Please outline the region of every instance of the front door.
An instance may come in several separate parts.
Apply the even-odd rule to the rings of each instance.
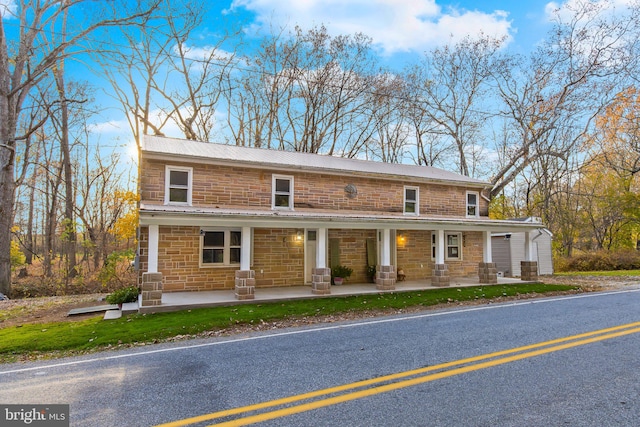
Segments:
[[[305,249],[305,283],[310,284],[312,280],[312,273],[314,268],[316,268],[317,241],[317,230],[306,230]]]

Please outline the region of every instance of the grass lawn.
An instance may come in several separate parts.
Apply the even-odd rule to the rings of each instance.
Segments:
[[[576,290],[574,286],[537,284],[515,284],[517,285],[451,288],[395,293],[307,299],[287,302],[261,303],[221,307],[196,309],[169,313],[145,314],[133,314],[114,320],[104,321],[101,316],[82,321],[41,324],[28,324],[0,329],[0,364],[38,357],[56,357],[136,343],[153,343],[181,335],[195,335],[206,331],[219,330],[238,325],[248,325],[281,320],[290,320],[348,312],[357,312],[433,306],[442,303],[471,301],[536,293],[540,294]]]
[[[611,271],[583,271],[561,272],[555,272],[554,275],[557,276],[598,276],[607,277],[630,276],[640,276],[640,270],[613,270]]]

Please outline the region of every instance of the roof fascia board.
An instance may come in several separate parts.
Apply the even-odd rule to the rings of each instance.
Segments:
[[[213,215],[209,213],[176,213],[152,211],[140,212],[140,226],[153,225],[240,227],[245,226],[260,228],[337,228],[370,229],[435,230],[487,231],[498,232],[530,231],[544,228],[544,224],[529,223],[501,220],[479,220],[432,218],[397,218],[364,216],[360,217],[316,216],[305,215],[289,216],[242,214],[229,214]]]

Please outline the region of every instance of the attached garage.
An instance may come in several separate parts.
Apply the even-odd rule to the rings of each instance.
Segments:
[[[525,260],[525,232],[515,232],[513,233],[492,233],[492,258],[496,265],[499,275],[506,277],[521,277],[521,261]],[[532,254],[533,260],[538,262],[538,275],[549,275],[553,274],[553,267],[551,243],[553,235],[547,228],[541,228],[531,233],[533,252]]]

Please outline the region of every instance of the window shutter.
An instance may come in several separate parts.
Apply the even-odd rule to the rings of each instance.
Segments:
[[[332,268],[340,264],[340,240],[336,238],[332,238],[334,239],[329,239],[329,251],[330,267]]]

